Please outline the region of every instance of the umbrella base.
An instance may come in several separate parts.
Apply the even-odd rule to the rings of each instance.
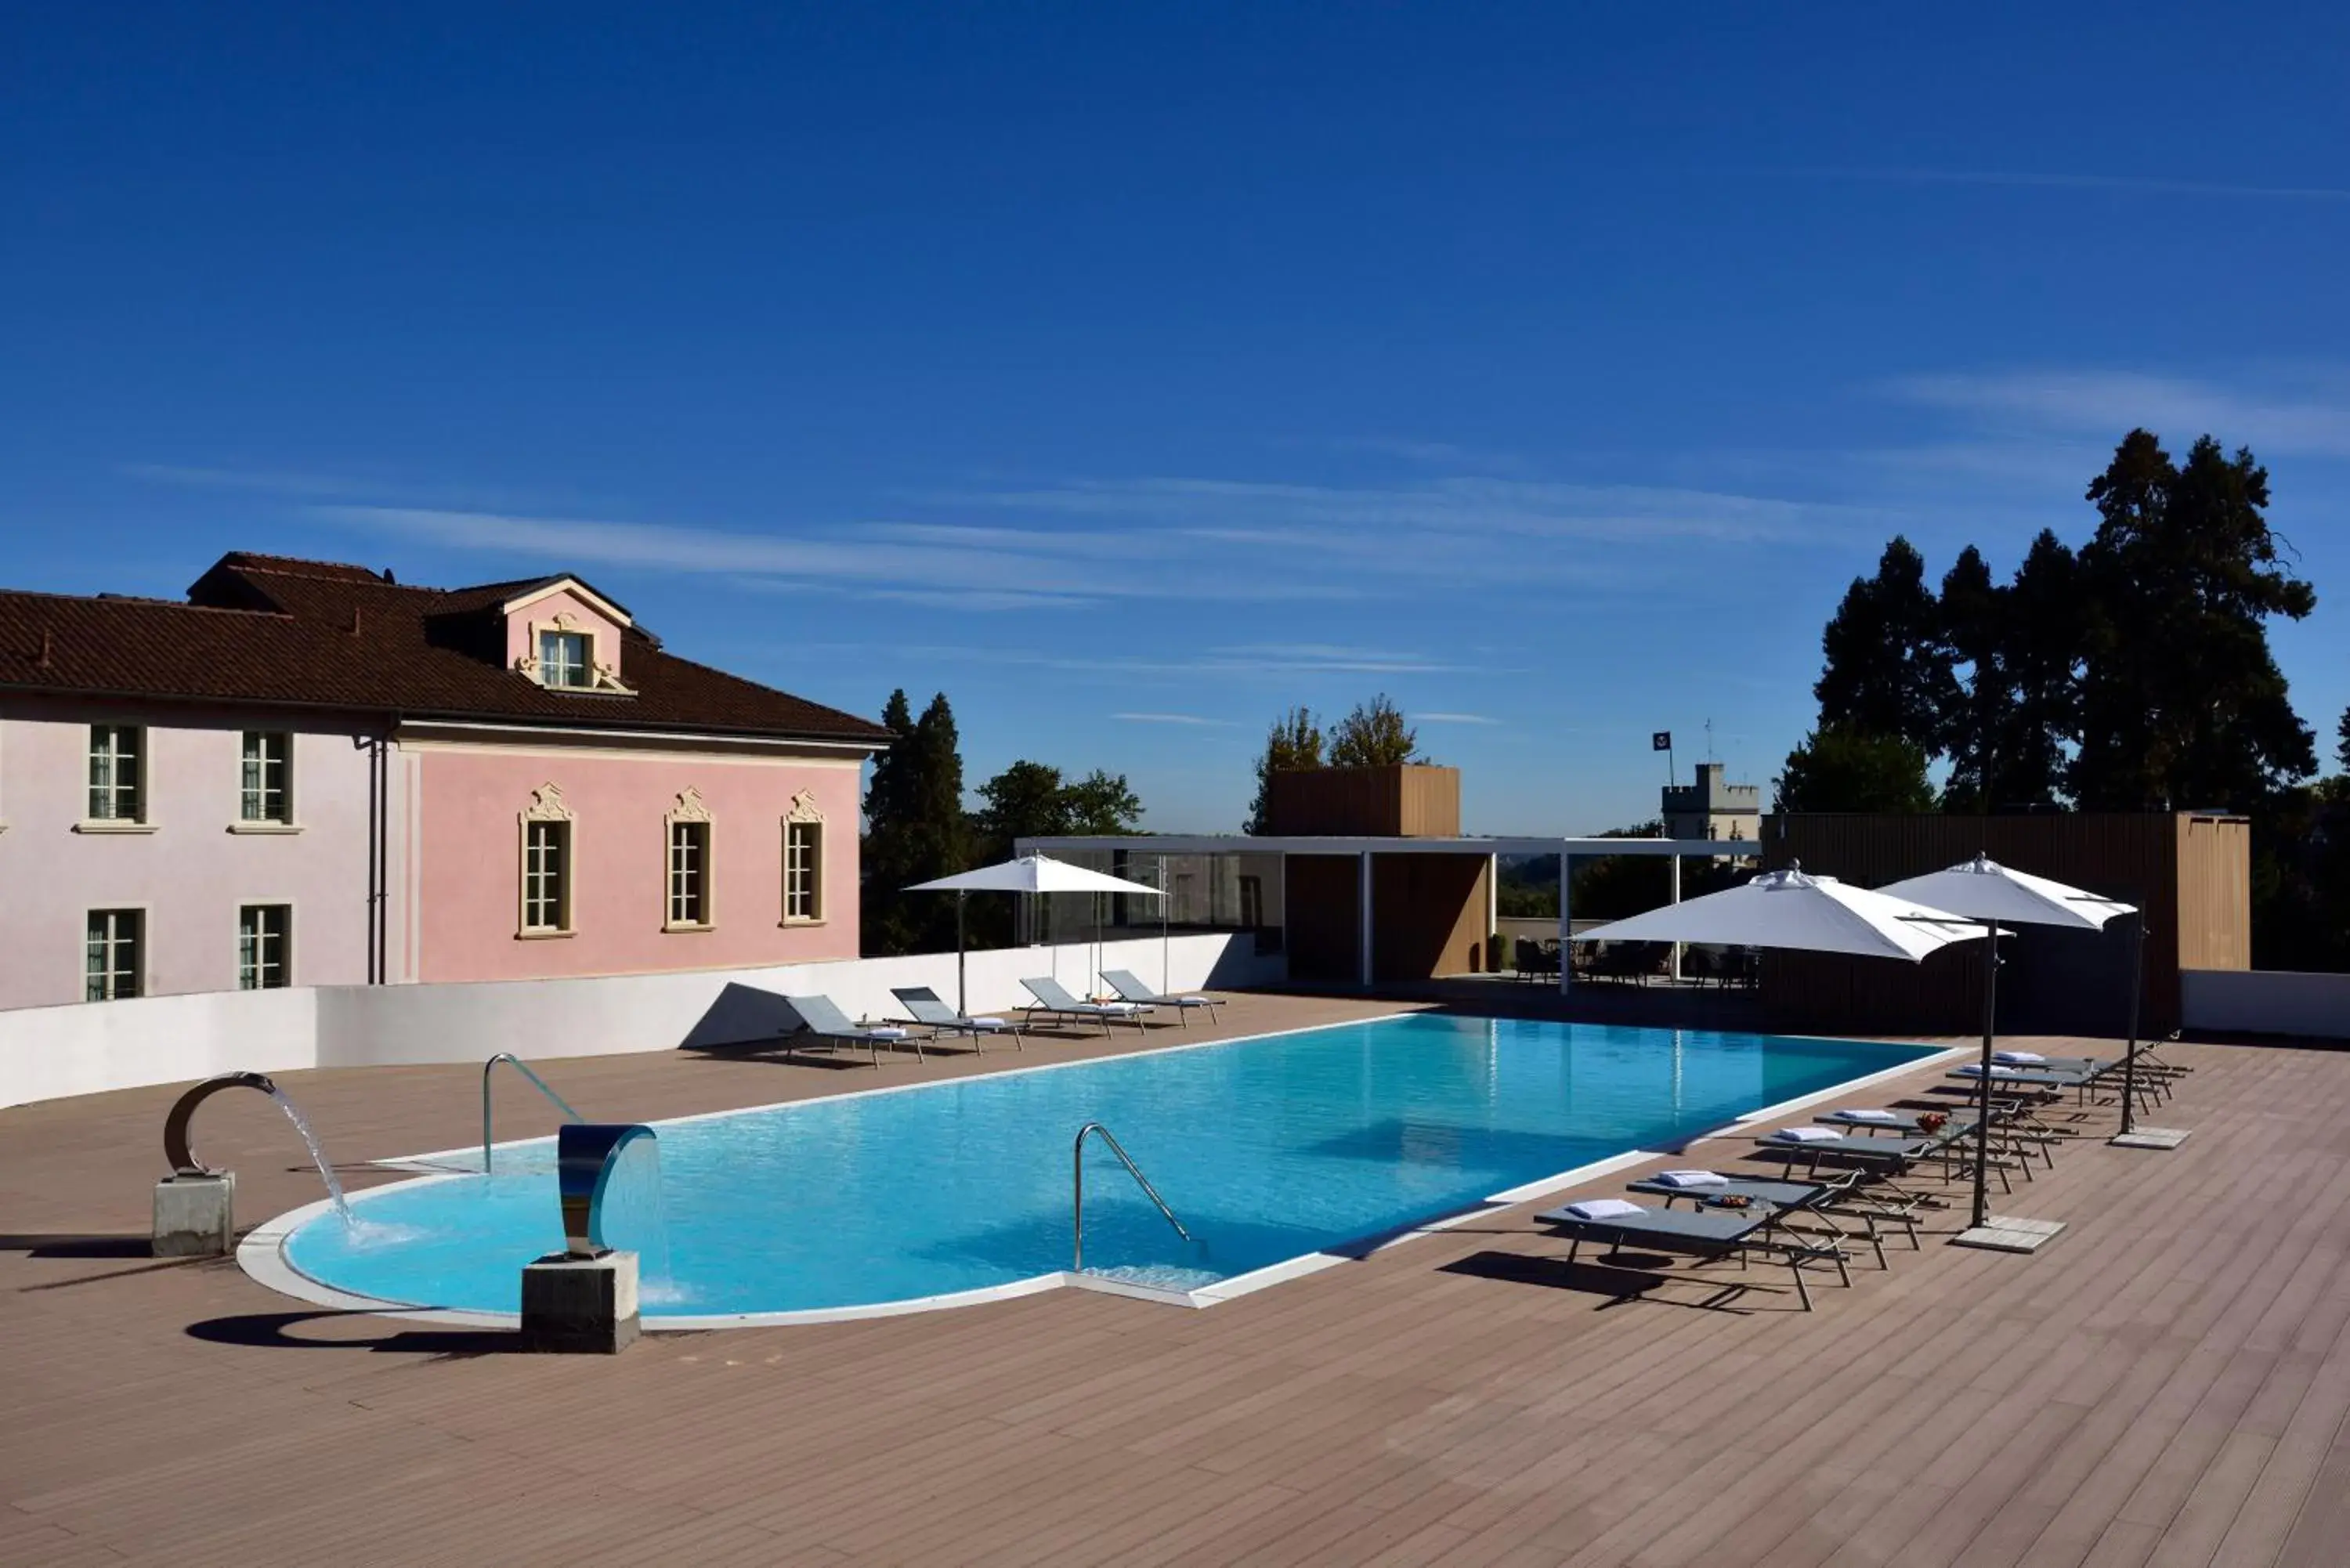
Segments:
[[[2026,1254],[2034,1252],[2063,1232],[2065,1222],[1992,1216],[1986,1225],[1968,1229],[1952,1239],[1954,1245]]]
[[[2190,1135],[2189,1130],[2141,1127],[2126,1134],[2118,1134],[2106,1140],[2111,1147],[2167,1150],[2178,1148]]]

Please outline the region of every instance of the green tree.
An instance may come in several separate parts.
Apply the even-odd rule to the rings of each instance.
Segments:
[[[1145,810],[1124,774],[1112,775],[1097,768],[1065,787],[1063,799],[1068,826],[1066,831],[1074,835],[1107,836],[1137,833]]]
[[[1380,693],[1366,703],[1358,703],[1331,732],[1330,763],[1334,766],[1394,765],[1427,761],[1419,753],[1416,731],[1406,724],[1402,713],[1386,694]]]
[[[1944,809],[1981,812],[1992,810],[2006,782],[2008,724],[2015,696],[2008,653],[2012,590],[1995,583],[1981,552],[1970,545],[1964,548],[1942,580],[1939,604],[1944,645],[1957,672],[1939,727],[1939,748],[1951,762],[1943,796]]]
[[[2075,557],[2051,530],[2043,530],[2033,542],[2008,590],[2001,640],[2010,705],[1996,720],[2004,736],[1998,747],[2001,782],[1991,805],[1996,806],[2043,806],[2060,804],[2064,793],[2068,747],[2078,738],[2079,680],[2085,631]]]
[[[1265,832],[1269,777],[1277,771],[1320,768],[1324,765],[1324,734],[1311,711],[1302,705],[1286,711],[1270,726],[1264,748],[1256,763],[1256,789],[1243,832],[1253,835]]]
[[[1097,769],[1072,783],[1056,767],[1020,759],[978,787],[982,806],[971,815],[971,830],[980,860],[990,864],[1011,857],[1019,839],[1071,836],[1124,836],[1138,831],[1144,809],[1125,776]],[[1001,895],[974,898],[967,907],[967,940],[973,948],[1003,947],[1014,940],[1014,902]]]
[[[1014,763],[978,788],[983,805],[972,815],[972,826],[988,860],[1000,859],[1012,854],[1017,840],[1024,837],[1128,835],[1138,831],[1144,809],[1125,776],[1097,769],[1073,782],[1066,780],[1058,768],[1024,759]]]
[[[1899,738],[1930,757],[1939,746],[1945,719],[1958,701],[1958,691],[1939,606],[1925,580],[1925,561],[1905,537],[1898,536],[1886,545],[1874,577],[1855,579],[1823,633],[1824,670],[1814,689],[1823,726]]]
[[[877,760],[866,801],[861,922],[864,950],[873,955],[939,950],[953,945],[952,901],[939,895],[904,893],[906,887],[967,868],[971,863],[962,801],[962,766],[955,722],[946,696],[937,693],[918,722],[910,720],[905,693],[899,690],[885,707],[881,722],[901,738]]]
[[[1936,798],[1927,776],[1927,759],[1922,748],[1899,737],[1824,723],[1787,757],[1783,772],[1774,782],[1774,811],[1918,813],[1933,810]]]
[[[2081,688],[2081,745],[2071,770],[2074,793],[2085,808],[2112,810],[2216,808],[2248,811],[2315,769],[2314,736],[2290,706],[2286,681],[2270,652],[2265,624],[2270,618],[2304,618],[2315,606],[2314,590],[2280,563],[2279,543],[2267,524],[2268,476],[2246,449],[2229,457],[2209,435],[2197,440],[2184,464],[2175,464],[2152,432],[2133,430],[2087,492],[2102,521],[2078,559],[2089,623]]]

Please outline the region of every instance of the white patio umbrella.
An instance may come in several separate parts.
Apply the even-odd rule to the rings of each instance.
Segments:
[[[1833,952],[1917,961],[1954,942],[1981,939],[1985,933],[1980,923],[1921,902],[1849,886],[1833,877],[1807,875],[1797,866],[1757,876],[1741,885],[1575,934],[1570,940],[1691,942]]]
[[[974,890],[1040,894],[1083,892],[1161,897],[1160,889],[1064,862],[1037,853],[1002,863],[909,887],[906,891],[954,891],[957,895],[958,1013],[968,1012],[964,974],[965,945],[964,918],[967,895]],[[1096,908],[1096,944],[1100,942],[1099,906]]]
[[[1981,853],[1967,863],[1892,884],[1879,891],[1886,896],[1910,898],[1980,920],[1987,929],[1995,922],[2098,931],[2118,915],[2137,913],[2134,906],[2001,866]],[[1977,1152],[1972,1225],[1979,1228],[1988,1223],[1987,1162],[1989,1116],[1993,1059],[1997,960],[1995,947],[1986,964],[1982,1045],[1978,1085]],[[2124,1131],[2128,1131],[2135,1088],[2136,1012],[2141,972],[2134,962],[2131,985],[2131,1017],[2123,1089]],[[2143,922],[2141,918],[2139,955],[2142,962]]]

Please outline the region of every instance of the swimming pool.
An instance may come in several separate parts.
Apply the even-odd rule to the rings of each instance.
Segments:
[[[1192,1291],[1308,1254],[1336,1251],[1471,1208],[1490,1196],[1634,1149],[1661,1147],[1760,1108],[1923,1059],[1934,1047],[1423,1013],[658,1123],[662,1192],[656,1216],[614,1220],[613,1241],[642,1252],[646,1318],[686,1321],[895,1303],[1014,1287],[1070,1267],[1071,1139],[1087,1121],[1107,1125],[1196,1239],[1180,1241],[1097,1142],[1088,1143],[1086,1222],[1087,1271],[1168,1290]],[[521,1264],[562,1246],[550,1140],[501,1147],[495,1170],[400,1182],[356,1196],[354,1229],[322,1212],[275,1239],[283,1260],[309,1281],[380,1302],[502,1314],[518,1312]]]

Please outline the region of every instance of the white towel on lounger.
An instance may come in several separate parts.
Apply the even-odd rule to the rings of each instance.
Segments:
[[[1903,1119],[1896,1113],[1886,1109],[1846,1109],[1836,1114],[1845,1121],[1885,1125],[1896,1125]]]
[[[1776,1140],[1794,1144],[1808,1144],[1839,1140],[1842,1135],[1833,1128],[1821,1127],[1793,1127],[1780,1129],[1770,1136]]]
[[[876,1027],[864,1032],[870,1037],[881,1040],[903,1040],[909,1037],[906,1029],[892,1027]]]
[[[1993,1063],[2015,1065],[2036,1065],[2044,1064],[2047,1059],[2043,1054],[2028,1051],[2014,1051],[2004,1050],[1994,1053]]]
[[[1001,1030],[1008,1027],[1006,1021],[999,1017],[992,1016],[975,1016],[963,1021],[969,1025],[984,1030]]]
[[[1706,1169],[1679,1169],[1660,1172],[1654,1179],[1659,1184],[1677,1188],[1700,1188],[1729,1185],[1730,1179],[1722,1174]]]
[[[1565,1206],[1565,1212],[1578,1219],[1597,1221],[1648,1213],[1643,1206],[1618,1199],[1598,1199],[1571,1203]]]

